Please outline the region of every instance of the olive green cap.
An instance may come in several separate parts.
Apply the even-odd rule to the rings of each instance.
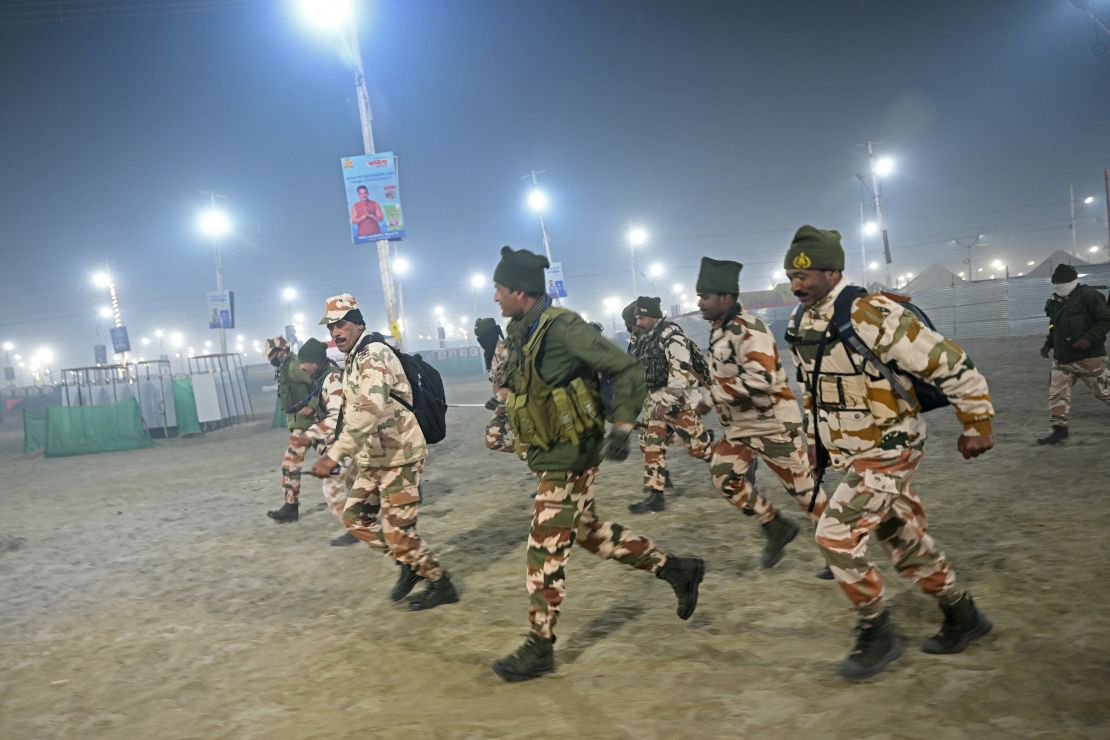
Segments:
[[[514,250],[508,246],[503,246],[501,250],[501,258],[494,272],[494,282],[514,291],[542,294],[546,293],[544,271],[549,265],[547,258],[524,249]]]
[[[743,266],[740,262],[729,260],[719,260],[707,257],[702,257],[695,290],[698,295],[708,293],[727,295],[739,295],[739,275]]]
[[[784,259],[784,270],[797,269],[830,270],[844,271],[845,256],[839,231],[819,229],[809,225],[803,225],[797,231]]]

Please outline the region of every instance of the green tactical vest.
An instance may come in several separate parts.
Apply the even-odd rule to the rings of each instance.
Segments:
[[[307,429],[313,422],[312,417],[303,417],[296,413],[304,406],[303,402],[312,390],[312,382],[308,375],[301,370],[295,355],[290,354],[286,359],[279,370],[278,385],[278,393],[283,409],[286,413],[287,424],[290,429]]]
[[[556,318],[569,311],[563,308],[551,307],[542,313],[536,328],[522,349],[522,361],[509,382],[509,392],[506,404],[508,419],[513,430],[517,445],[528,445],[547,450],[559,443],[579,444],[582,439],[604,431],[604,420],[601,395],[596,383],[582,377],[573,377],[565,387],[550,387],[542,379],[536,364],[545,336]]]

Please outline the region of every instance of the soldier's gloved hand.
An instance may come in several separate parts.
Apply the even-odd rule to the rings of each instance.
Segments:
[[[604,457],[609,460],[618,461],[623,461],[628,457],[630,449],[630,437],[631,429],[626,427],[619,427],[614,425],[610,430],[605,441],[603,452]]]
[[[1081,337],[1074,341],[1072,346],[1076,349],[1084,351],[1090,348],[1091,344],[1090,340],[1085,337]]]
[[[491,396],[484,404],[485,408],[491,411],[495,411],[498,405],[498,400],[495,396]]]
[[[1052,349],[1052,343],[1046,342],[1040,350],[1041,357],[1047,359]]]

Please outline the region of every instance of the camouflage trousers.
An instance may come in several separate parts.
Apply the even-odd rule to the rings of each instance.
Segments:
[[[827,500],[823,490],[818,491],[812,512],[808,511],[814,488],[814,481],[800,430],[791,430],[781,434],[722,439],[715,445],[710,463],[710,470],[714,486],[729,503],[756,517],[761,525],[775,518],[774,508],[752,485],[746,474],[757,455],[780,481],[790,496],[815,524],[825,511]]]
[[[286,450],[282,458],[281,467],[282,487],[285,504],[298,504],[301,486],[302,468],[307,448],[313,444],[312,438],[303,429],[292,429],[290,434]]]
[[[691,409],[686,408],[675,414],[662,418],[652,409],[648,411],[646,421],[642,422],[639,437],[639,444],[644,457],[643,478],[644,488],[663,492],[667,471],[666,460],[667,444],[675,444],[675,437],[683,445],[690,456],[708,462],[712,454],[712,436],[705,428],[700,417]]]
[[[1072,387],[1078,380],[1082,380],[1089,387],[1096,398],[1110,405],[1110,367],[1105,356],[1081,360],[1071,363],[1062,363],[1054,362],[1051,373],[1049,391],[1049,408],[1051,424],[1055,426],[1067,426],[1071,404]]]
[[[504,404],[498,404],[486,426],[485,435],[485,444],[488,449],[503,452],[514,452],[514,442],[509,427],[507,410]]]
[[[873,532],[900,575],[910,578],[927,594],[942,598],[951,597],[955,588],[955,574],[929,534],[922,502],[910,487],[910,481],[923,456],[919,449],[905,449],[900,454],[852,460],[818,524],[816,541],[841,588],[862,618],[872,618],[882,613],[883,581],[873,562],[868,558],[867,545]]]
[[[345,458],[340,464],[340,471],[335,475],[322,479],[322,493],[329,510],[342,522],[347,495],[351,489],[358,473],[358,468],[350,458]]]
[[[416,531],[420,497],[419,486],[423,460],[401,466],[380,468],[364,467],[360,469],[346,500],[342,518],[345,527],[350,533],[373,549],[387,553],[398,562],[410,565],[415,572],[429,581],[437,581],[443,574],[443,568]]]
[[[646,537],[638,535],[618,524],[600,521],[596,514],[592,486],[598,467],[594,467],[580,473],[553,471],[540,471],[527,550],[526,584],[530,599],[529,618],[532,632],[543,637],[551,638],[565,594],[564,573],[572,547],[576,543],[603,559],[614,559],[628,566],[654,573],[664,564],[667,556]]]

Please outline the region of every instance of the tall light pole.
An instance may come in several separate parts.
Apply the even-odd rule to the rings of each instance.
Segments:
[[[106,263],[104,270],[93,275],[93,281],[95,286],[102,288],[107,288],[110,300],[111,308],[110,314],[113,319],[115,328],[119,328],[123,326],[120,307],[117,290],[112,277],[109,266]],[[123,364],[127,364],[127,352],[122,353]]]
[[[637,275],[635,256],[636,248],[645,244],[648,239],[648,234],[646,230],[641,227],[629,223],[627,234],[630,250],[630,263],[632,275],[632,291],[634,296],[638,296]]]
[[[315,25],[334,31],[345,44],[353,62],[355,83],[364,149],[364,154],[370,155],[376,152],[372,127],[373,117],[352,5],[348,0],[300,0],[301,13]],[[380,239],[376,242],[387,318],[391,331],[396,327],[395,337],[400,348],[404,346],[403,333],[400,328],[400,318],[389,240]]]
[[[405,316],[403,294],[403,278],[409,271],[411,267],[410,263],[403,255],[397,254],[391,260],[392,270],[395,276],[397,291],[397,299],[399,319],[398,320],[402,330],[402,337],[407,329],[404,318]]]
[[[1076,216],[1076,200],[1073,185],[1069,185],[1070,223],[1069,229],[1071,233],[1072,247],[1072,256],[1077,258],[1077,239]],[[1095,201],[1093,196],[1088,196],[1083,199],[1082,204],[1086,206],[1091,204]]]
[[[890,174],[894,169],[894,160],[888,157],[875,158],[874,142],[868,141],[866,145],[868,154],[869,174],[869,184],[862,174],[856,174],[857,179],[868,189],[873,199],[877,228],[881,236],[886,266],[885,275],[885,283],[889,286],[891,282],[891,271],[890,266],[892,262],[887,231],[884,225],[881,207],[881,192],[880,177]]]
[[[282,297],[286,300],[290,324],[294,324],[293,316],[294,314],[292,305],[292,301],[296,298],[297,294],[296,290],[291,287],[285,287],[282,292]]]
[[[972,252],[975,247],[984,245],[982,234],[978,234],[972,238],[954,239],[953,242],[967,250],[967,257],[965,261],[967,265],[967,280],[970,284],[974,279],[974,274],[972,262]]]
[[[547,170],[531,170],[529,175],[524,175],[522,179],[531,179],[532,188],[528,194],[527,200],[529,208],[538,215],[541,229],[542,244],[549,263],[553,262],[551,251],[549,235],[545,224],[544,215],[549,204],[549,200],[544,191],[539,188],[537,176]]]
[[[201,213],[198,222],[201,232],[212,238],[215,252],[216,282],[216,291],[223,291],[222,266],[220,248],[220,238],[231,231],[231,222],[227,215],[216,207],[216,197],[225,198],[227,197],[211,191],[199,191],[209,196],[210,205],[208,210]],[[221,319],[219,330],[221,353],[226,355],[227,351],[226,338],[226,330]],[[221,359],[222,364],[226,359]]]
[[[2,346],[5,353],[5,375],[9,385],[14,388],[15,384],[15,371],[12,362],[11,352],[15,349],[14,343],[10,341],[5,341]]]

